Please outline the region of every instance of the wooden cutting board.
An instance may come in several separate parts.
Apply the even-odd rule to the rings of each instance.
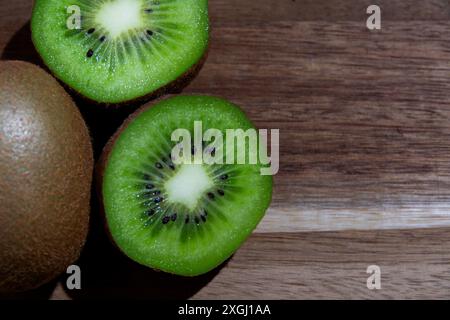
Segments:
[[[366,27],[366,8],[373,2],[362,0],[209,0],[212,31],[209,57],[200,74],[184,91],[217,95],[230,99],[241,106],[258,127],[280,129],[280,172],[275,178],[273,203],[265,218],[254,234],[227,264],[207,275],[193,279],[183,279],[146,270],[120,255],[106,242],[93,209],[93,226],[88,245],[82,259],[83,290],[74,292],[64,289],[60,283],[53,283],[25,296],[34,298],[87,299],[117,297],[140,298],[277,299],[346,298],[450,298],[450,3],[444,0],[412,1],[393,0],[376,2],[382,7],[382,30],[370,32]],[[40,63],[30,41],[29,22],[32,0],[0,0],[0,47],[2,59],[20,59]],[[98,111],[96,106],[79,105],[92,130],[97,152],[125,115],[116,111]],[[366,285],[368,265],[379,265],[382,273],[382,290],[368,290]],[[95,120],[100,116],[112,125],[107,129],[96,129]]]

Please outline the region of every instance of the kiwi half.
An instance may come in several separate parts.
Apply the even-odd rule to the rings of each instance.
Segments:
[[[272,177],[260,175],[261,164],[225,164],[174,164],[172,150],[178,142],[171,140],[172,131],[180,128],[188,130],[194,140],[194,121],[201,121],[203,132],[211,128],[219,130],[223,133],[224,141],[226,147],[226,129],[241,129],[245,131],[254,127],[242,111],[236,106],[219,98],[203,96],[178,96],[160,101],[153,106],[146,105],[133,114],[111,139],[105,148],[99,165],[101,198],[110,235],[119,248],[132,259],[149,267],[178,275],[193,276],[208,272],[231,256],[256,227],[270,204],[272,192]],[[203,154],[217,152],[210,142],[202,142]],[[199,150],[193,140],[193,146],[189,153],[194,158]],[[223,157],[227,153],[224,146]]]
[[[36,0],[34,6],[31,24],[33,42],[44,62],[56,76],[74,90],[91,100],[101,103],[118,104],[149,96],[179,79],[189,77],[189,73],[202,61],[207,49],[209,28],[208,17],[208,0]]]

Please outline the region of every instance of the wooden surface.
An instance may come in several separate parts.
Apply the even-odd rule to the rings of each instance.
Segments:
[[[260,128],[281,128],[280,172],[276,177],[273,203],[264,220],[249,241],[222,267],[207,275],[193,279],[183,279],[150,271],[133,263],[120,255],[108,244],[101,230],[94,204],[92,233],[80,263],[83,271],[83,291],[71,292],[54,283],[24,296],[36,298],[83,298],[87,299],[117,297],[140,298],[261,298],[265,299],[362,298],[450,298],[450,8],[448,0],[416,1],[376,1],[382,8],[382,31],[370,31],[365,28],[366,7],[374,2],[359,0],[296,0],[210,0],[212,36],[209,58],[199,75],[184,91],[224,96],[241,106]],[[2,59],[20,59],[40,63],[30,41],[29,24],[31,0],[0,0],[0,50]],[[80,103],[80,107],[91,129],[97,154],[102,145],[126,115],[125,111],[106,111]],[[372,292],[366,288],[366,268],[373,264],[381,266],[382,290]],[[110,124],[105,128],[97,128],[99,119]]]

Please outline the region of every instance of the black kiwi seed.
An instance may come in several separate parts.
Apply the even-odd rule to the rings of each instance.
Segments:
[[[169,166],[170,169],[175,170],[175,166],[172,162],[172,161],[170,154],[168,159],[164,158],[163,161],[165,163]]]
[[[163,198],[162,197],[158,197],[154,199],[154,203],[156,203],[157,204],[162,202],[163,200]]]
[[[93,56],[93,52],[94,53],[92,49],[89,49],[87,52],[86,56],[89,58]]]
[[[227,180],[228,179],[228,175],[226,174],[222,174],[224,175],[220,176],[220,179],[223,180]]]
[[[95,28],[91,28],[86,32],[89,34],[91,34],[95,32]]]
[[[150,209],[146,211],[146,215],[149,216],[153,216],[155,214],[155,210],[154,209]]]
[[[213,200],[215,197],[213,193],[211,192],[210,192],[206,195],[210,198],[209,199]]]
[[[151,30],[146,30],[146,32],[149,36],[153,36],[153,31]]]
[[[153,9],[145,9],[145,12],[148,13],[152,13],[153,11]]]
[[[199,218],[196,216],[195,219],[194,219],[196,224],[199,224],[200,222]]]
[[[170,153],[168,156],[168,161],[167,163],[169,164],[169,168],[173,170],[175,170],[175,165],[173,163],[172,156]]]
[[[203,222],[206,222],[206,216],[202,215],[201,214],[201,218]]]
[[[217,192],[220,196],[224,196],[225,194],[226,193],[222,190],[220,188]]]
[[[158,163],[155,164],[156,168],[158,169],[162,169],[163,168],[162,164],[158,162]]]
[[[170,217],[168,216],[164,216],[162,219],[162,223],[165,224],[166,224],[170,221]]]
[[[104,42],[106,38],[107,37],[103,36],[99,38],[100,43],[101,42]]]
[[[177,219],[177,213],[175,213],[171,216],[171,219],[174,223]]]
[[[185,219],[185,223],[188,224],[190,220],[190,218],[188,214]]]
[[[203,210],[203,214],[206,218],[208,216],[208,212],[205,210]]]

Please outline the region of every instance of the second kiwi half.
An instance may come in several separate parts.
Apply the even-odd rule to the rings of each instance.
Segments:
[[[209,33],[208,0],[37,0],[34,6],[31,24],[33,42],[38,52],[49,69],[61,80],[74,90],[90,100],[107,104],[120,104],[148,96],[181,78],[188,77],[198,64],[202,62],[207,50]]]

